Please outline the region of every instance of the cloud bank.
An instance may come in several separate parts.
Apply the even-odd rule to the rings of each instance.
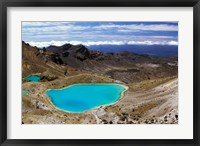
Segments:
[[[174,41],[164,41],[160,42],[156,41],[116,41],[112,40],[114,41],[89,41],[85,42],[79,41],[56,41],[37,42],[31,41],[26,43],[30,44],[32,46],[36,46],[40,48],[47,47],[51,45],[60,46],[61,46],[68,43],[73,45],[77,45],[81,44],[86,46],[99,45],[178,45],[178,42]]]

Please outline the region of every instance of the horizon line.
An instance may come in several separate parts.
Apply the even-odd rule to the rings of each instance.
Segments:
[[[24,42],[32,46],[35,46],[39,48],[47,47],[52,46],[62,46],[66,44],[77,45],[91,46],[104,45],[119,45],[117,46],[124,45],[139,45],[150,46],[154,45],[167,46],[165,45],[172,46],[178,46],[178,42],[174,41],[161,41],[163,42],[155,41],[124,41],[114,41],[116,40],[110,41],[89,41],[85,42],[79,41],[53,41],[55,40],[50,41],[36,42],[32,41],[28,42],[22,40],[22,42]]]

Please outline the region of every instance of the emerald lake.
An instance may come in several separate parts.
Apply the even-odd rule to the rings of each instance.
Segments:
[[[46,93],[50,100],[56,108],[66,111],[71,112],[83,112],[97,107],[103,105],[107,105],[112,104],[119,100],[123,95],[123,92],[127,90],[127,87],[123,85],[117,84],[75,84],[62,89],[51,89],[46,91]]]
[[[22,91],[22,95],[28,95],[30,93],[27,91]]]
[[[41,77],[37,75],[31,75],[23,79],[25,80],[33,82],[39,82],[41,79]]]

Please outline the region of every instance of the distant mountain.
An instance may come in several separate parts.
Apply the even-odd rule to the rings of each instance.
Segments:
[[[178,46],[170,45],[91,45],[93,46],[88,46],[89,49],[102,52],[113,52],[111,53],[121,52],[125,51],[132,52],[140,54],[144,54],[149,55],[161,57],[177,57],[178,55]]]

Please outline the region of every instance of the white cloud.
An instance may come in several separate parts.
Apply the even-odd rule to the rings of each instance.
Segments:
[[[113,24],[110,24],[106,25],[101,25],[93,27],[93,28],[98,29],[112,29],[110,28],[117,29],[115,28],[120,29],[117,31],[122,32],[132,32],[145,30],[148,31],[178,31],[178,26],[176,25],[160,24],[147,25],[141,24],[124,25],[117,25]]]
[[[65,31],[70,31],[68,30],[72,31],[83,30],[90,28],[86,26],[82,26],[66,25],[61,25],[59,26],[52,26],[36,27],[27,27],[23,28],[23,33],[34,33],[34,34],[47,32],[50,33],[59,33]]]
[[[69,43],[75,45],[82,44],[86,46],[97,45],[178,45],[178,42],[174,41],[164,41],[160,42],[156,41],[127,41],[129,42],[125,41],[118,41],[112,40],[114,41],[89,41],[85,42],[77,41],[58,41],[42,42],[36,42],[30,41],[32,42],[26,42],[28,43],[32,46],[36,46],[40,48],[50,46],[50,45],[61,46],[67,43]]]
[[[70,32],[77,31],[88,30],[88,32],[92,32],[91,31],[98,33],[102,31],[103,30],[109,30],[113,29],[117,32],[122,32],[126,33],[130,32],[147,31],[178,31],[178,27],[177,25],[159,24],[146,25],[144,24],[133,24],[127,25],[121,24],[123,25],[111,24],[107,24],[95,26],[87,26],[75,25],[71,22],[22,22],[23,29],[22,27],[23,34],[24,33],[30,33],[34,34],[47,32],[49,33],[58,32],[56,33],[67,31],[65,32],[70,31]]]
[[[22,22],[22,24],[23,28],[25,26],[33,27],[38,26],[55,26],[69,24],[74,23],[72,22],[46,22],[38,21],[36,22],[32,21],[28,22],[30,21],[26,21]]]
[[[171,41],[167,43],[170,45],[178,45],[178,42],[174,41]]]

